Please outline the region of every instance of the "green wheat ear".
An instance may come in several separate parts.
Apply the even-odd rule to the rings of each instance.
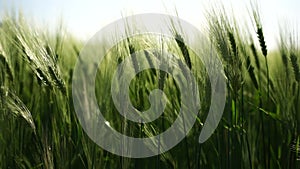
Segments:
[[[259,41],[262,52],[265,57],[267,56],[268,50],[267,52],[267,47],[266,45],[264,36],[262,27],[261,26],[257,26],[257,34]]]
[[[295,77],[295,79],[298,83],[300,80],[300,71],[298,62],[296,54],[293,52],[291,52],[290,57],[291,62]]]
[[[1,87],[0,90],[0,94],[1,100],[4,100],[4,106],[7,111],[12,113],[12,114],[16,116],[20,116],[30,125],[34,132],[35,134],[36,132],[36,127],[32,116],[31,113],[24,103],[23,103],[19,97],[12,92],[7,89],[6,89],[3,87]]]
[[[246,59],[246,66],[250,77],[253,83],[254,87],[258,90],[258,83],[254,72],[254,68],[251,64],[251,61],[249,55]]]
[[[42,85],[43,84],[50,87],[51,89],[52,87],[52,85],[48,78],[40,68],[37,68],[35,71],[35,72],[39,85]]]
[[[6,58],[3,54],[0,53],[0,66],[2,64],[5,68],[6,74],[7,72],[8,77],[12,82],[14,78],[12,71],[12,70]]]
[[[233,56],[237,57],[238,55],[238,51],[234,36],[232,32],[228,31],[228,36],[230,43],[233,55]]]
[[[184,41],[184,40],[180,34],[176,33],[175,32],[175,37],[174,37],[176,42],[180,49],[182,54],[184,57],[186,63],[190,70],[191,68],[192,70],[192,65],[189,52],[187,47]]]

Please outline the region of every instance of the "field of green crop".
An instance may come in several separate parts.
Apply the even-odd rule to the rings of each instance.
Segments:
[[[203,54],[208,54],[211,48],[215,49],[223,64],[227,88],[227,94],[226,103],[222,119],[213,135],[204,144],[199,144],[198,139],[210,105],[210,85],[205,68],[196,55],[186,44],[185,33],[178,30],[173,30],[174,36],[165,41],[148,35],[131,37],[118,44],[108,52],[98,69],[95,88],[97,100],[102,113],[112,127],[123,134],[134,137],[148,137],[156,135],[169,128],[176,118],[180,108],[180,92],[172,76],[162,71],[151,69],[140,72],[130,83],[130,98],[133,105],[139,110],[147,110],[149,106],[148,94],[154,89],[162,89],[169,100],[161,117],[151,123],[137,124],[119,115],[112,100],[110,90],[113,71],[123,59],[136,52],[150,47],[170,51],[180,60],[188,66],[196,77],[201,101],[201,110],[198,114],[197,121],[184,139],[172,149],[162,154],[147,158],[127,158],[118,156],[104,150],[92,141],[83,130],[74,110],[72,95],[72,83],[74,67],[84,43],[67,33],[61,28],[53,34],[29,24],[22,15],[8,15],[0,17],[0,168],[7,169],[31,168],[90,169],[126,169],[130,168],[145,169],[202,169],[296,169],[300,168],[300,69],[299,32],[294,32],[292,28],[288,27],[282,30],[278,36],[279,40],[276,50],[269,50],[258,9],[254,5],[248,17],[253,20],[253,27],[244,30],[243,21],[237,21],[222,8],[214,8],[207,13],[207,27],[203,28],[209,40],[203,47]],[[154,57],[155,53],[145,50],[145,57],[149,58]],[[133,62],[132,68],[139,66]]]

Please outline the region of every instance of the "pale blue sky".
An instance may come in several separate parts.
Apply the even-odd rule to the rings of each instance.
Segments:
[[[104,0],[53,0],[0,0],[0,13],[4,13],[5,9],[9,9],[13,6],[17,9],[22,9],[23,13],[37,22],[42,25],[47,25],[54,28],[57,24],[59,19],[63,18],[65,25],[70,32],[81,38],[87,39],[107,24],[126,15],[143,13],[148,12],[163,13],[175,15],[175,6],[179,14],[179,17],[186,20],[199,28],[203,25],[203,17],[202,13],[204,9],[211,5],[213,1],[209,0],[149,0]],[[292,26],[300,24],[300,0],[262,0],[257,2],[259,2],[266,39],[270,46],[274,46],[276,42],[275,39],[278,29],[278,21],[285,24],[288,23]],[[222,2],[228,7],[232,6],[236,14],[240,19],[248,16],[248,12],[245,7],[248,2],[249,5],[249,0],[223,0]]]

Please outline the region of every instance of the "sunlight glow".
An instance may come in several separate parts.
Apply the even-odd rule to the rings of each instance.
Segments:
[[[210,7],[217,5],[222,2],[227,10],[234,12],[234,15],[240,23],[242,25],[247,22],[248,25],[253,26],[246,21],[250,18],[247,6],[249,7],[250,1],[230,0],[217,1],[201,0],[191,0],[187,1],[177,0],[154,0],[150,1],[132,0],[111,0],[107,1],[95,0],[88,0],[84,1],[76,0],[66,0],[62,1],[58,0],[47,0],[43,1],[31,0],[20,0],[16,1],[6,0],[0,0],[0,12],[3,13],[4,11],[13,7],[22,11],[25,15],[41,24],[51,28],[57,28],[60,19],[63,19],[63,21],[68,30],[76,36],[84,40],[88,39],[103,27],[108,24],[116,20],[128,15],[144,13],[160,13],[174,15],[178,12],[179,17],[189,22],[199,28],[203,27],[205,18],[204,15]],[[266,40],[270,46],[274,47],[276,44],[276,37],[278,37],[278,22],[282,23],[282,25],[289,23],[293,26],[300,22],[300,14],[297,9],[300,5],[300,1],[294,0],[266,0],[258,2],[261,12],[261,14]],[[252,26],[248,30],[253,31]]]

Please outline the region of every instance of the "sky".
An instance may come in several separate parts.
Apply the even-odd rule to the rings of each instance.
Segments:
[[[249,16],[246,6],[250,2],[247,0],[221,0],[217,1],[207,0],[125,0],[55,0],[0,0],[0,14],[3,14],[5,11],[13,8],[17,10],[21,10],[27,18],[29,18],[39,25],[45,26],[51,28],[57,27],[62,19],[67,30],[79,38],[86,40],[93,36],[98,31],[105,26],[110,23],[125,16],[143,13],[158,13],[176,15],[176,10],[177,10],[179,17],[189,22],[200,29],[203,25],[204,17],[203,12],[216,2],[222,2],[227,9],[232,9],[239,21],[244,20]],[[267,44],[272,44],[269,46],[276,46],[276,37],[278,37],[278,23],[287,26],[295,26],[300,23],[300,0],[262,0],[258,3],[260,8],[263,26],[266,38]]]

